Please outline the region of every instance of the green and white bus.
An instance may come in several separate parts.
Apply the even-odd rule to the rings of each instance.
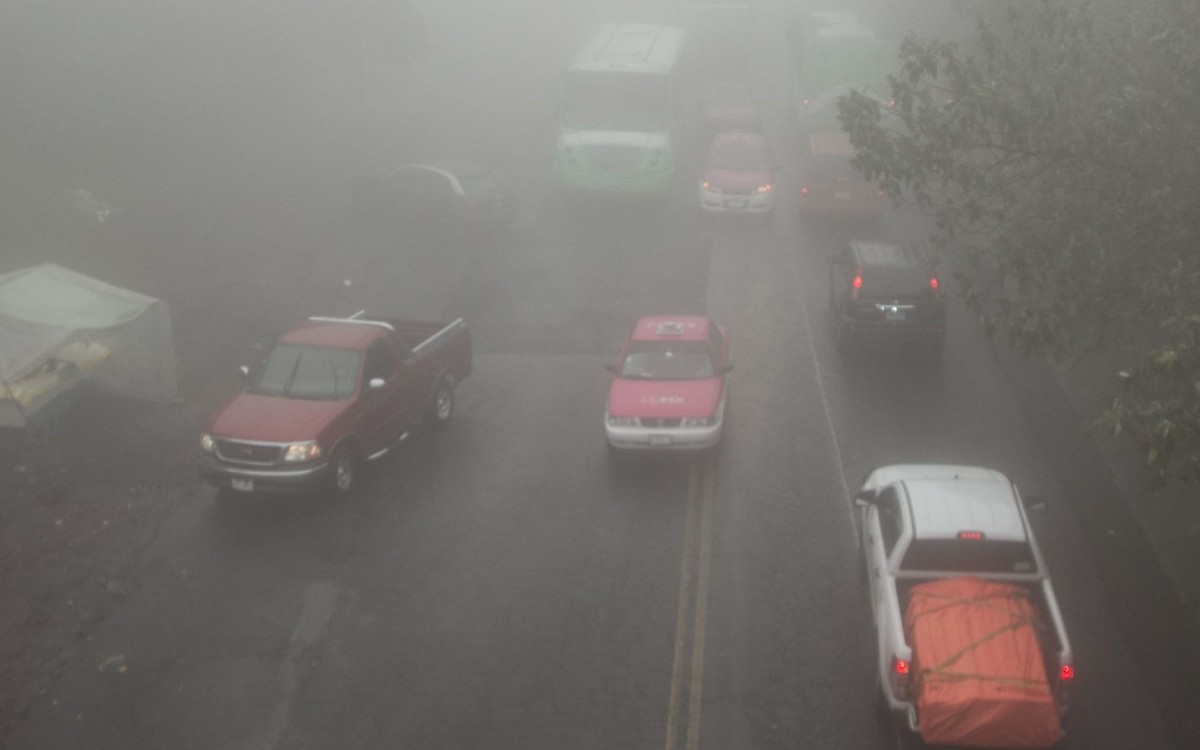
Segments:
[[[894,41],[878,38],[870,28],[857,22],[853,17],[842,13],[828,12],[814,14],[788,28],[793,60],[793,98],[801,131],[808,131],[818,126],[811,119],[832,114],[836,123],[836,108],[823,108],[815,105],[835,92],[839,95],[851,88],[865,90],[878,98],[887,97],[890,91],[886,78],[898,68],[898,46]],[[835,123],[821,123],[819,129],[826,130]]]
[[[569,190],[632,194],[665,193],[672,181],[680,132],[679,71],[684,35],[679,27],[647,24],[604,25],[585,43],[566,72],[560,103],[560,127],[554,162],[561,185]]]

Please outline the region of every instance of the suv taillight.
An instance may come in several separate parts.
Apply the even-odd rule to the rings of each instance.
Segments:
[[[856,274],[856,275],[851,283],[851,288],[850,299],[853,301],[857,301],[860,290],[863,284],[863,278],[861,273]]]

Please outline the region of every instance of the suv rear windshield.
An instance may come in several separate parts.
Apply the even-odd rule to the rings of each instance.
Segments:
[[[901,564],[901,569],[911,571],[951,572],[958,573],[1034,573],[1037,569],[1029,543],[1014,541],[940,539],[918,540],[911,542]]]

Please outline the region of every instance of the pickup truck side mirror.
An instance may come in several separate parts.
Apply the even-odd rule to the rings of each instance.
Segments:
[[[367,385],[369,390],[374,391],[382,389],[386,383],[386,382],[383,378],[376,377],[369,379]]]
[[[242,365],[238,367],[238,371],[241,376],[248,379],[250,375],[250,368],[246,365]]]
[[[604,369],[608,372],[614,374],[614,375],[619,373],[615,365],[609,364],[605,364]]]
[[[1026,509],[1037,512],[1046,512],[1048,509],[1048,503],[1045,498],[1036,496],[1030,497],[1022,497],[1022,502]]]
[[[866,508],[874,504],[877,497],[876,491],[872,489],[861,489],[854,496],[855,506],[862,508]]]

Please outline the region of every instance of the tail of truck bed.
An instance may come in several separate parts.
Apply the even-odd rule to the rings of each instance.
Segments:
[[[1013,748],[1049,748],[1063,736],[1058,709],[1048,674],[1054,674],[1049,659],[1047,625],[1033,594],[1023,585],[986,581],[969,575],[920,583],[909,588],[903,628],[913,649],[917,710],[922,739],[928,743]]]

